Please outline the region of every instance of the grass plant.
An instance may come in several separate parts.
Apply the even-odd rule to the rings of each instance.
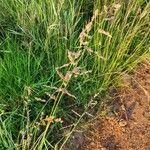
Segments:
[[[83,0],[0,0],[0,123],[0,149],[18,149],[29,150],[36,149],[40,150],[45,149],[63,149],[64,144],[70,136],[76,126],[90,108],[98,101],[94,99],[100,95],[105,96],[110,85],[116,85],[123,74],[130,71],[140,62],[149,56],[149,48],[150,32],[149,28],[150,14],[150,2],[142,0],[138,1],[135,0],[131,1],[118,0],[120,1],[96,0],[91,1]],[[76,117],[72,114],[72,110],[79,110],[80,118]],[[72,126],[68,129],[69,133],[65,134],[64,126]],[[98,105],[105,99],[99,98]]]

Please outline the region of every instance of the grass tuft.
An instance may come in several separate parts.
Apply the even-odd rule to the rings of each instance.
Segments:
[[[0,149],[54,149],[62,149],[64,145],[77,125],[89,109],[103,101],[100,97],[98,103],[95,99],[100,95],[105,97],[110,85],[117,85],[120,77],[125,73],[130,71],[140,62],[149,56],[150,46],[149,42],[150,38],[149,22],[150,20],[150,2],[146,1],[136,1],[136,0],[124,2],[123,0],[117,1],[106,1],[95,0],[91,1],[81,0],[47,0],[43,1],[39,0],[0,0],[0,94]],[[75,117],[72,112],[78,112]],[[65,126],[69,132],[65,133]]]

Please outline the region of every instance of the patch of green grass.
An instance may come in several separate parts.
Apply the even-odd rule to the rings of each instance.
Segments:
[[[62,127],[78,122],[82,119],[83,115],[78,118],[73,115],[72,110],[74,110],[84,114],[90,106],[88,103],[99,95],[105,96],[109,86],[116,84],[122,74],[133,69],[138,63],[149,55],[149,34],[150,36],[149,23],[150,3],[145,1],[135,1],[129,2],[119,1],[118,3],[114,1],[101,1],[97,0],[93,1],[79,0],[57,0],[30,0],[0,0],[0,30],[0,119],[1,123],[0,128],[0,149],[57,149],[61,148],[69,137],[71,132],[66,135]],[[99,99],[100,103],[104,99]],[[62,124],[62,119],[63,117],[64,123]]]

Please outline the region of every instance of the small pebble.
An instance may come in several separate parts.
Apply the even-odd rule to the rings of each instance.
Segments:
[[[119,124],[121,127],[125,127],[127,124],[128,123],[124,120],[120,120]]]
[[[93,142],[90,143],[91,146],[95,146],[95,143]]]

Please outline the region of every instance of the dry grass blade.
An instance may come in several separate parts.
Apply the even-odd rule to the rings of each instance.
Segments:
[[[120,10],[121,5],[119,4],[113,4],[114,10],[115,8],[115,13],[118,12],[119,8]]]
[[[47,100],[43,99],[35,97],[35,100],[41,102],[45,103],[46,101]]]
[[[107,36],[110,38],[112,38],[112,36],[109,32],[102,30],[104,29],[99,29],[98,32]]]
[[[94,20],[95,19],[96,19],[99,14],[99,10],[97,9],[96,9],[93,15],[92,20],[93,22]]]
[[[68,92],[65,88],[58,88],[57,92],[62,92],[63,94],[67,94],[69,96],[74,98],[75,100],[76,98],[76,97]]]
[[[64,76],[58,69],[57,67],[56,71],[59,77],[63,80],[64,80]]]
[[[48,99],[55,100],[56,100],[56,96],[48,93],[49,92],[44,93],[50,98]]]

